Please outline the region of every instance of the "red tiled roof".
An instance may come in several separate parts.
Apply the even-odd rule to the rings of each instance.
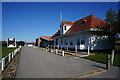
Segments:
[[[27,44],[34,44],[32,43],[24,43]]]
[[[51,36],[41,36],[39,37],[49,40],[54,40],[50,38],[52,37]]]
[[[6,41],[0,41],[0,43],[6,43]]]
[[[65,34],[76,32],[78,31],[87,29],[92,28],[102,28],[103,26],[103,24],[107,23],[101,19],[96,17],[97,16],[91,15],[90,15],[86,17],[74,22],[73,26],[68,30]],[[82,24],[83,20],[85,23]]]
[[[36,38],[38,40],[41,38]]]
[[[63,21],[60,23],[71,25],[73,25],[74,22],[64,21]]]
[[[55,37],[60,35],[60,30],[58,30],[51,38]]]

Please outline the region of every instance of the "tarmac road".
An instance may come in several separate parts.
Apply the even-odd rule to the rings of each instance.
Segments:
[[[100,69],[102,69],[106,71],[107,72],[105,72],[98,74],[94,74],[90,76],[86,76],[87,78],[91,77],[89,78],[117,78],[118,76],[118,67],[112,66],[113,67],[109,70],[103,69],[105,68],[105,64],[103,64],[88,60],[81,58],[74,58],[72,59],[66,56],[62,56],[47,52],[43,50],[37,49],[39,48],[34,48],[22,47],[21,56],[20,55],[20,60],[16,75],[16,78],[66,78],[70,77],[79,76],[81,74],[86,73]]]

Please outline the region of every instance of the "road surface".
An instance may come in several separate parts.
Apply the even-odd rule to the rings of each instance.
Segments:
[[[95,71],[99,69],[102,69],[101,73],[89,75],[88,75],[84,77],[90,78],[88,77],[93,78],[114,78],[118,77],[118,68],[114,66],[111,66],[113,67],[109,70],[103,68],[105,68],[105,64],[103,64],[88,60],[81,58],[71,58],[66,56],[62,56],[47,52],[43,50],[37,49],[39,48],[34,48],[22,47],[21,56],[20,55],[20,60],[16,75],[16,78],[62,78],[77,77],[81,77],[81,74],[89,74],[89,72],[91,72]]]

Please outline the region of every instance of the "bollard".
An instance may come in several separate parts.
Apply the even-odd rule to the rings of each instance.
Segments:
[[[75,45],[75,51],[77,54],[77,45]]]
[[[9,63],[11,59],[11,53],[9,53]]]
[[[106,69],[110,69],[110,55],[107,55],[107,58]]]
[[[57,48],[55,51],[56,55],[58,52]]]
[[[52,49],[52,53],[54,53],[54,49]]]
[[[51,49],[50,52],[53,53],[53,49]]]
[[[62,51],[62,56],[64,56],[64,51]]]
[[[5,64],[5,58],[2,58],[2,72],[4,70]]]
[[[61,46],[61,51],[62,49],[62,44]]]
[[[67,46],[67,52],[68,50],[68,44]]]
[[[46,50],[47,52],[47,48],[46,46]]]
[[[55,50],[55,46],[54,44],[54,48]]]
[[[112,50],[111,61],[111,65],[113,65],[114,57],[115,50]]]
[[[49,49],[49,44],[48,47]]]
[[[48,48],[48,53],[49,51],[49,46]]]
[[[59,44],[58,46],[58,51],[59,49]]]

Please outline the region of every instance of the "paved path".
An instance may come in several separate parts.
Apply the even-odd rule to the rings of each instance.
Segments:
[[[41,50],[37,48],[33,48],[23,47],[21,53],[20,59],[19,66],[17,70],[16,78],[61,78],[76,77],[74,76],[80,77],[78,76],[84,73],[88,73],[92,71],[99,70],[97,69],[102,69],[106,66],[104,64],[98,63],[84,59],[80,58],[76,58],[70,59],[69,57],[63,56],[65,57],[51,53]],[[90,77],[95,78],[93,77],[100,78],[115,78],[119,75],[118,74],[117,72],[118,68],[113,66],[110,71],[105,69],[106,72],[101,73],[96,75],[89,76],[85,76],[89,78]]]

